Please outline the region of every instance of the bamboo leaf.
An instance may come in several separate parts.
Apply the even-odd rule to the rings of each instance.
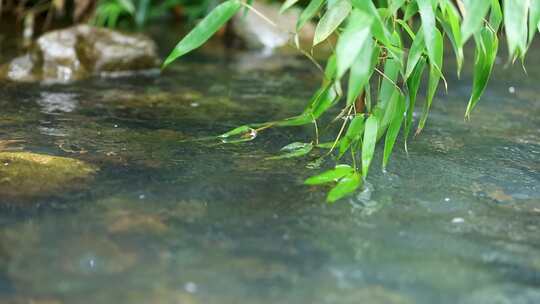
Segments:
[[[371,45],[371,30],[372,18],[356,8],[351,13],[348,24],[338,40],[335,53],[337,58],[337,77],[339,80],[351,66],[361,51],[365,46],[367,44]],[[369,59],[370,57],[365,58]]]
[[[300,157],[306,155],[313,150],[313,145],[310,143],[302,143],[296,142],[285,146],[281,150],[281,151],[286,153],[284,153],[280,155],[271,157],[268,157],[267,160],[273,160],[284,159]]]
[[[425,50],[424,37],[423,32],[421,27],[417,33],[409,51],[408,59],[406,68],[405,79],[408,79],[413,71]]]
[[[457,73],[459,77],[461,71],[464,59],[464,54],[463,52],[460,19],[460,16],[458,11],[454,6],[449,0],[445,0],[443,6],[443,12],[439,15],[441,15],[440,22],[453,47],[456,58],[457,66]]]
[[[279,13],[282,14],[287,10],[297,3],[300,0],[286,0],[282,5],[280,9]]]
[[[296,31],[300,31],[305,24],[315,16],[320,9],[322,5],[324,2],[324,0],[311,0],[307,7],[303,10],[298,19],[296,26]]]
[[[365,120],[363,115],[356,115],[351,122],[344,137],[341,139],[339,147],[339,158],[348,150],[352,143],[360,139],[363,133],[364,127],[364,120]]]
[[[376,143],[377,139],[378,125],[378,118],[374,115],[370,115],[367,120],[365,124],[364,136],[362,148],[362,174],[365,178],[367,176],[369,168],[373,158]]]
[[[528,35],[527,28],[528,4],[528,0],[523,0],[519,1],[513,0],[503,0],[504,14],[504,23],[510,58],[514,59],[519,56],[522,59],[526,52]]]
[[[438,40],[440,33],[437,35],[438,29],[437,31],[434,9],[433,5],[431,0],[417,0],[421,18],[425,44],[427,51],[428,56],[430,60],[431,64],[437,64],[437,49],[439,41]],[[440,66],[436,66],[440,70],[442,70]]]
[[[528,40],[529,46],[532,41],[537,31],[539,31],[540,21],[540,0],[530,0],[530,4],[529,25],[529,29]]]
[[[347,98],[347,105],[351,105],[360,94],[370,79],[377,61],[378,63],[379,48],[374,47],[374,42],[370,41],[369,43],[364,43],[352,66],[349,76]]]
[[[314,37],[313,46],[314,46],[327,39],[339,26],[348,16],[352,8],[351,3],[347,0],[339,0],[326,12],[319,22],[316,28]]]
[[[406,142],[412,126],[412,122],[417,96],[417,95],[422,78],[422,76],[426,66],[426,60],[423,58],[421,58],[415,67],[409,78],[407,80],[408,98],[408,102],[404,134],[405,142]]]
[[[354,170],[351,166],[347,165],[337,165],[335,168],[324,172],[318,175],[310,177],[303,182],[307,185],[318,185],[332,182],[336,181],[341,178],[354,172]]]
[[[424,105],[424,109],[419,124],[418,128],[416,133],[419,134],[424,127],[428,117],[429,111],[439,83],[442,76],[441,70],[443,58],[443,43],[442,36],[438,30],[435,30],[434,51],[434,61],[430,61],[430,70],[428,82],[428,89],[426,101]]]
[[[227,132],[220,135],[218,136],[221,138],[226,138],[230,137],[247,133],[252,131],[253,129],[248,125],[244,125],[235,128]]]
[[[327,198],[328,203],[332,203],[352,193],[359,188],[362,182],[361,177],[358,173],[354,172],[355,173],[350,174],[339,180],[336,186],[329,191]]]
[[[384,150],[383,157],[383,168],[386,168],[388,162],[400,129],[401,129],[401,124],[404,118],[406,108],[404,96],[398,92],[396,92],[397,97],[396,100],[396,105],[392,114],[392,119],[390,125],[386,134]]]
[[[220,28],[230,19],[236,14],[241,7],[240,1],[236,0],[230,0],[221,4],[212,10],[201,22],[197,24],[193,30],[178,43],[169,55],[163,64],[163,69],[176,59],[201,46],[205,42]]]
[[[475,36],[475,41],[477,45],[476,49],[474,70],[473,91],[470,98],[465,116],[469,118],[472,111],[476,105],[484,91],[486,87],[494,65],[498,48],[498,38],[489,28],[483,28],[479,34]]]
[[[481,27],[484,19],[490,7],[490,1],[484,0],[480,1],[476,0],[465,0],[464,3],[465,12],[464,15],[464,19],[462,23],[461,30],[462,39],[461,44],[464,45],[470,37],[474,35]]]

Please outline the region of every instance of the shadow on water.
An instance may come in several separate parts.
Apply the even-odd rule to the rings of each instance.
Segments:
[[[251,53],[225,53],[220,50],[201,52],[178,63],[159,77],[153,75],[114,79],[94,79],[69,85],[25,85],[3,84],[0,95],[0,140],[22,140],[2,147],[10,152],[22,150],[74,158],[100,168],[83,190],[61,192],[13,204],[0,197],[0,302],[5,303],[198,303],[540,303],[540,116],[539,89],[535,82],[539,53],[532,49],[528,79],[516,68],[504,70],[499,64],[486,95],[470,122],[463,122],[463,114],[470,89],[470,73],[462,81],[451,80],[449,93],[438,97],[426,131],[411,142],[408,157],[399,144],[386,173],[374,167],[367,188],[355,197],[330,206],[323,203],[326,189],[304,187],[301,180],[319,170],[306,166],[310,159],[274,161],[264,160],[292,141],[311,138],[312,127],[270,130],[253,141],[231,146],[188,140],[218,134],[240,124],[272,120],[297,114],[317,84],[317,75],[307,61],[293,55],[263,59]]]

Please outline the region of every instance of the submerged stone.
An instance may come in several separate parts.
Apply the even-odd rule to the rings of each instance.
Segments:
[[[26,152],[0,152],[0,192],[2,196],[0,199],[0,203],[29,200],[29,199],[56,195],[62,192],[71,191],[82,189],[87,182],[91,179],[97,170],[95,167],[78,160],[69,158]]]
[[[79,25],[68,28],[49,32],[41,36],[31,47],[28,53],[15,59],[1,69],[4,77],[11,81],[26,82],[38,81],[51,82],[66,82],[83,79],[93,75],[100,75],[111,76],[127,74],[134,72],[156,68],[159,64],[156,44],[149,38],[140,34],[127,34],[107,29],[84,25]]]

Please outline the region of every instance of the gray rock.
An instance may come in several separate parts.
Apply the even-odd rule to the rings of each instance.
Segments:
[[[296,21],[300,12],[298,9],[292,8],[287,11],[283,14],[279,14],[279,5],[266,4],[257,2],[252,5],[255,9],[270,20],[276,24],[274,26],[255,13],[250,10],[245,17],[243,13],[235,15],[232,24],[232,30],[235,36],[240,39],[245,48],[263,50],[269,52],[277,48],[285,46],[293,37],[296,30]],[[300,41],[312,41],[314,36],[315,28],[313,24],[308,22],[298,34]]]
[[[12,81],[27,82],[35,81],[54,82],[66,82],[83,79],[92,75],[111,76],[127,74],[138,71],[156,68],[159,64],[156,45],[151,39],[143,35],[126,34],[107,29],[94,27],[87,25],[79,25],[68,28],[49,32],[41,36],[31,47],[28,53],[11,61],[8,65],[2,68],[4,77]]]

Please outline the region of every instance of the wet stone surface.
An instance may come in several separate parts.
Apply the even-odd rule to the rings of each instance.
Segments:
[[[5,79],[18,82],[31,82],[42,81],[47,83],[56,82],[67,82],[84,79],[94,75],[128,75],[137,71],[156,69],[159,64],[156,45],[151,39],[143,35],[126,34],[111,30],[84,25],[79,25],[68,28],[49,32],[40,36],[31,47],[28,53],[14,59],[9,63],[3,66],[0,71]]]

